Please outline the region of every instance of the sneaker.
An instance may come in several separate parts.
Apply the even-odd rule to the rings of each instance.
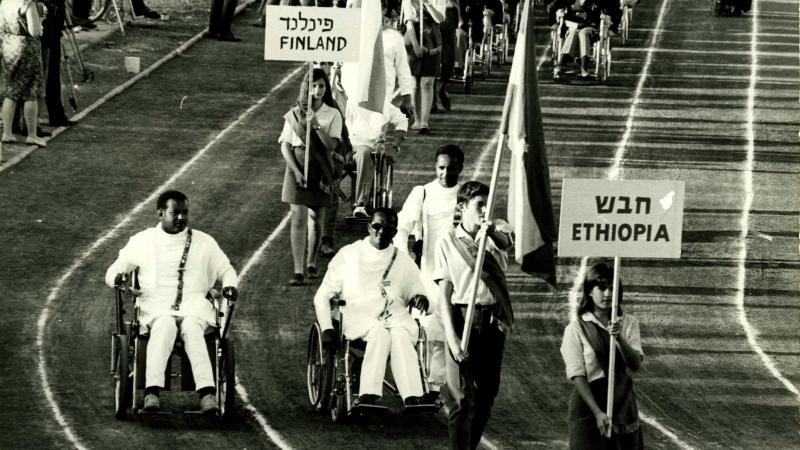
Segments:
[[[375,405],[380,398],[380,396],[372,394],[363,394],[358,397],[355,402],[355,405]]]
[[[353,210],[353,217],[366,218],[370,216],[367,213],[366,208],[363,206],[356,206]]]
[[[421,122],[415,121],[409,128],[413,130],[420,130],[422,126]]]
[[[4,143],[8,144],[17,143],[17,138],[12,135],[10,136],[3,136],[1,142]]]
[[[219,407],[217,403],[216,396],[213,394],[206,394],[201,398],[200,402],[200,406],[201,412],[206,413],[211,413],[219,411]]]
[[[423,135],[427,135],[431,133],[430,129],[426,124],[419,129],[418,134]]]
[[[290,286],[302,286],[304,283],[304,275],[301,273],[295,273],[290,280],[289,283]]]
[[[319,277],[319,273],[318,269],[314,266],[308,266],[307,269],[307,278],[310,279],[318,279]]]
[[[160,410],[160,401],[157,395],[151,393],[144,396],[143,409],[144,411],[153,412]]]
[[[47,144],[45,140],[41,138],[29,136],[30,137],[27,137],[25,142],[26,144],[35,145],[42,148],[47,147]]]

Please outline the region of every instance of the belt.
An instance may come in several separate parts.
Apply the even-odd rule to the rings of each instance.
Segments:
[[[480,333],[481,332],[491,325],[497,323],[494,316],[495,305],[475,305],[475,308],[472,323],[472,328]],[[461,316],[465,321],[468,307],[468,305],[453,305],[457,307]]]

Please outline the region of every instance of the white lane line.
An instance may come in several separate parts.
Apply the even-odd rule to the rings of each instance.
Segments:
[[[641,96],[652,62],[656,44],[661,33],[663,21],[669,0],[663,0],[649,46],[645,62],[641,71],[640,76],[628,114],[625,130],[623,136],[617,145],[617,149],[613,164],[606,173],[608,180],[619,179],[623,156],[631,136],[637,107],[641,101]],[[578,299],[581,294],[582,286],[587,268],[588,258],[583,257],[569,294],[569,305],[571,317],[577,316]],[[670,439],[682,449],[693,449],[690,445],[678,438],[676,434],[661,424],[655,419],[644,414],[640,411],[640,417]]]
[[[740,223],[741,230],[739,239],[740,243],[740,249],[738,259],[736,303],[739,321],[746,334],[749,345],[758,355],[769,372],[800,400],[800,392],[796,386],[782,375],[772,359],[766,353],[756,340],[758,332],[750,323],[746,314],[744,302],[746,283],[746,263],[748,254],[747,241],[750,227],[749,222],[749,216],[754,197],[753,186],[754,157],[755,153],[755,133],[754,129],[755,115],[755,104],[758,64],[757,52],[758,8],[758,0],[752,2],[752,24],[751,51],[752,56],[751,65],[750,84],[748,89],[747,112],[747,127],[746,131],[747,145],[747,157],[743,172],[743,179],[745,196]]]
[[[269,98],[275,92],[304,70],[305,66],[300,66],[285,77],[262,98],[243,113],[204,147],[200,150],[166,181],[124,216],[122,220],[110,230],[100,237],[90,246],[79,255],[51,289],[39,317],[37,324],[36,343],[40,383],[53,414],[56,420],[69,441],[77,448],[84,449],[77,436],[71,429],[58,404],[50,388],[44,344],[47,323],[50,317],[51,306],[61,292],[62,288],[66,282],[85,262],[97,249],[117,234],[118,231],[129,223],[135,215],[151,204],[160,193],[170,187],[210,149],[233,129],[239,125]]]
[[[286,440],[281,436],[279,432],[270,426],[266,418],[255,406],[250,403],[248,394],[244,385],[236,375],[236,391],[244,404],[245,408],[252,413],[256,420],[267,435],[279,448],[286,450],[293,449]],[[261,245],[245,263],[239,274],[240,280],[244,280],[250,270],[262,257],[266,250],[283,230],[285,229],[291,218],[291,212],[288,212],[278,225]]]
[[[672,49],[664,48],[653,48],[652,46],[639,48],[633,47],[615,47],[614,52],[647,52],[648,54],[653,52],[664,53],[699,54],[707,57],[710,51],[704,50]],[[757,54],[761,56],[793,58],[797,58],[797,52],[774,52],[758,51]],[[736,51],[738,50],[714,50],[712,54],[719,55],[736,55],[747,56],[752,54],[752,52],[748,50]]]

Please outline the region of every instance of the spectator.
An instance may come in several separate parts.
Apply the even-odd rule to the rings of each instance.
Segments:
[[[97,27],[89,18],[90,12],[92,5],[92,0],[72,0],[71,7],[72,10],[70,20],[72,24],[88,29],[93,29]]]
[[[330,187],[332,183],[333,173],[331,154],[340,142],[343,119],[333,103],[329,81],[323,69],[315,69],[307,75],[302,83],[296,104],[284,115],[285,123],[278,141],[281,145],[281,152],[287,164],[283,185],[281,201],[291,204],[291,230],[290,237],[294,266],[294,274],[289,283],[292,287],[303,285],[305,274],[303,265],[308,243],[306,266],[308,278],[314,279],[319,277],[316,265],[320,242],[320,224],[318,218],[321,208],[329,206],[331,196]],[[308,76],[312,76],[312,104],[308,107]],[[307,120],[311,123],[312,129],[310,142],[305,143]],[[308,145],[309,160],[308,173],[305,172],[306,145]]]
[[[149,8],[145,5],[144,0],[131,0],[132,7],[134,16],[142,16],[146,18],[151,19],[157,20],[161,18],[161,14],[156,11]]]
[[[208,32],[208,36],[212,38],[216,38],[221,41],[238,42],[242,40],[233,35],[231,28],[238,0],[212,0],[211,5]]]
[[[61,37],[65,19],[65,5],[64,0],[48,0],[44,2],[47,7],[48,11],[43,22],[42,51],[45,82],[45,101],[48,112],[48,122],[51,127],[72,126],[76,123],[67,118],[62,101],[61,88],[61,76],[60,71],[62,54]]]
[[[44,88],[40,38],[42,34],[40,11],[41,6],[32,0],[5,0],[0,3],[0,45],[2,52],[2,61],[1,65],[3,102],[2,115],[4,128],[2,138],[2,143],[12,143],[16,141],[12,133],[15,110],[18,102],[24,102],[24,115],[29,133],[25,143],[46,147],[46,142],[37,136],[38,108],[38,99],[43,96]]]

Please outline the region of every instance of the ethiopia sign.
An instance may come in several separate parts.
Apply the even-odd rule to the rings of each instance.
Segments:
[[[266,6],[265,43],[264,60],[357,62],[359,57],[361,9],[355,8],[322,8],[312,7]]]
[[[619,181],[588,179],[563,179],[558,252],[559,256],[588,256],[652,258],[680,258],[684,193],[684,183],[680,181],[627,180]]]

